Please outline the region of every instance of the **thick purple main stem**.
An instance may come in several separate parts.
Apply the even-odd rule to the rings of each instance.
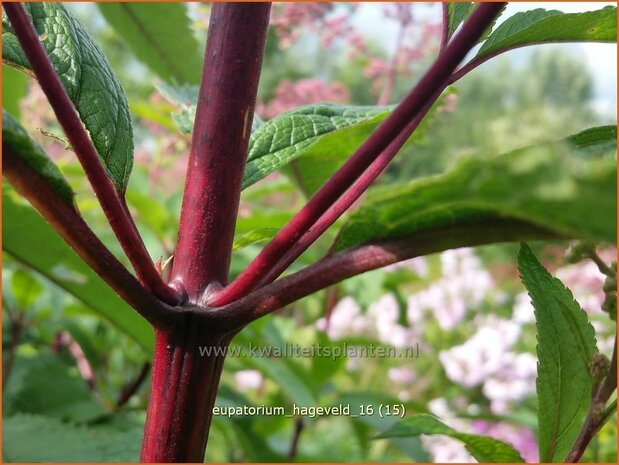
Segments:
[[[231,255],[232,244],[257,90],[269,19],[270,3],[215,3],[212,8],[202,77],[182,207],[178,241],[170,283],[187,295],[190,302],[200,304],[204,293],[226,284]],[[142,462],[202,462],[215,400],[225,357],[219,350],[225,350],[234,331],[215,330],[197,316],[187,314],[177,326],[157,330],[150,398],[147,413],[141,458]],[[200,353],[204,346],[210,347],[214,352]]]
[[[176,463],[203,462],[214,405],[225,358],[225,354],[231,335],[211,332],[208,327],[188,317],[184,325],[166,330],[157,330],[152,374],[153,378],[148,406],[140,462],[157,462]]]
[[[417,115],[437,91],[443,87],[456,67],[475,44],[505,3],[484,3],[478,7],[451,43],[445,48],[436,61],[411,92],[374,133],[308,202],[263,250],[238,277],[235,281],[210,301],[212,305],[226,305],[251,291],[265,274],[283,257],[302,236],[352,184],[380,154]]]
[[[14,31],[38,81],[53,109],[80,162],[81,163],[114,232],[127,256],[131,262],[140,281],[161,299],[172,304],[180,303],[181,298],[175,291],[164,284],[156,270],[152,261],[122,200],[100,161],[96,151],[52,65],[33,25],[21,4],[17,3],[4,3],[3,5]]]
[[[183,200],[178,240],[171,279],[174,286],[184,288],[191,302],[198,303],[207,287],[211,284],[214,289],[227,283],[233,237],[251,128],[270,11],[270,3],[215,3],[211,13],[204,65]]]

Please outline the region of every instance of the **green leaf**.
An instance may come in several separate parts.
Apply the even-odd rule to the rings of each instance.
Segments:
[[[571,292],[557,279],[552,277],[539,262],[527,245],[523,243],[518,256],[518,264],[522,281],[528,291],[535,309],[537,336],[538,373],[537,380],[538,412],[538,437],[541,462],[560,462],[564,461],[581,429],[587,415],[591,401],[592,381],[589,366],[592,357],[597,351],[594,329],[589,322],[586,314],[575,300]]]
[[[314,143],[308,147],[293,161],[285,168],[285,172],[308,197],[316,192],[371,134],[389,114],[389,109],[383,109],[383,112],[353,125],[322,136]],[[445,97],[456,92],[453,87],[448,87],[432,107],[419,126],[407,141],[406,145],[420,143],[423,139],[428,127],[433,124],[437,109],[441,107]]]
[[[153,331],[149,324],[129,307],[61,238],[35,210],[19,202],[21,201],[14,192],[3,192],[2,248],[17,260],[35,270],[80,300],[93,311],[109,321],[148,351],[152,350],[153,342]]]
[[[371,134],[388,115],[384,113],[370,118],[348,127],[329,133],[318,138],[307,147],[296,153],[288,165],[283,167],[284,172],[298,187],[308,197],[317,191],[324,183],[355,151]]]
[[[187,5],[183,3],[123,3],[96,3],[99,9],[107,21],[124,40],[139,60],[145,64],[156,74],[168,83],[187,84],[196,84],[200,82],[202,63],[202,56],[198,42],[193,33],[190,20],[188,16]]]
[[[26,95],[28,78],[23,74],[8,66],[2,65],[2,107],[19,119],[20,113],[19,101]]]
[[[136,209],[136,217],[147,226],[161,238],[171,237],[175,234],[178,221],[174,213],[164,207],[161,202],[133,188],[128,188],[126,195],[128,204]]]
[[[126,98],[119,81],[102,51],[79,22],[59,3],[24,3],[24,7],[33,20],[36,29],[55,69],[70,98],[75,105],[99,155],[110,176],[121,194],[126,189],[133,163],[133,135],[131,119]],[[17,40],[3,11],[3,26],[2,43],[3,62],[32,75],[29,64]]]
[[[448,14],[448,34],[450,38],[454,33],[458,27],[469,15],[473,11],[475,4],[471,2],[451,2],[447,4]]]
[[[235,236],[232,248],[234,250],[238,250],[253,244],[265,241],[270,239],[274,237],[281,230],[278,228],[262,228],[258,229],[255,229],[246,233],[238,234]]]
[[[379,438],[408,437],[416,437],[422,434],[436,434],[445,435],[458,440],[464,444],[467,450],[474,458],[483,463],[505,463],[524,462],[517,451],[507,444],[490,437],[464,433],[459,432],[441,422],[440,420],[433,416],[424,414],[406,418],[399,422],[389,429],[376,437]]]
[[[164,98],[178,107],[178,111],[172,114],[172,118],[175,123],[181,132],[185,134],[190,134],[193,129],[194,121],[197,108],[197,104],[199,92],[199,86],[187,85],[169,85],[161,83],[156,86]],[[258,116],[254,114],[251,131],[255,131],[259,127],[265,124]]]
[[[475,9],[475,3],[469,2],[447,2],[448,14],[448,35],[449,39],[453,35],[460,24],[466,20]],[[504,11],[507,5],[504,5],[477,42],[482,42],[490,35],[495,24],[498,19]]]
[[[191,85],[172,85],[161,83],[155,85],[163,97],[178,108],[177,112],[172,113],[172,119],[176,125],[183,134],[190,134],[193,129],[193,125],[196,111],[199,92],[199,86]]]
[[[248,159],[243,182],[243,189],[248,187],[271,173],[303,155],[318,141],[325,139],[327,135],[339,135],[340,130],[371,120],[377,122],[383,119],[389,111],[388,107],[356,106],[345,106],[333,104],[318,104],[304,106],[278,116],[267,122],[252,133],[250,137]],[[325,144],[333,144],[334,140],[330,138]]]
[[[28,273],[20,269],[16,269],[12,274],[11,285],[12,291],[16,304],[20,310],[25,311],[31,308],[43,291],[43,286],[34,278]]]
[[[289,399],[298,406],[312,406],[317,405],[317,400],[310,388],[303,378],[294,370],[289,361],[284,358],[253,357],[247,360],[248,366],[258,370],[271,379],[288,395]],[[268,347],[264,346],[265,350]]]
[[[3,109],[2,116],[2,135],[3,145],[6,144],[13,148],[15,154],[21,158],[35,171],[44,178],[59,195],[68,203],[73,203],[73,191],[64,177],[58,168],[39,145],[39,144],[32,140],[25,130],[8,112]]]
[[[535,146],[492,157],[474,156],[462,159],[446,173],[413,181],[403,186],[374,189],[365,203],[350,218],[344,226],[337,244],[337,251],[370,242],[440,231],[447,237],[461,225],[483,223],[491,225],[506,220],[518,221],[561,235],[614,242],[616,237],[616,163],[613,157],[597,157],[585,156],[594,152],[607,153],[616,150],[616,128],[606,127],[585,132],[563,141]],[[456,235],[447,246],[456,248],[462,239]],[[592,142],[594,133],[598,142]]]
[[[264,123],[256,114],[252,123],[252,134],[249,141],[247,165],[244,174],[243,189],[247,188],[271,173],[287,165],[300,157],[312,156],[311,169],[303,172],[302,189],[312,192],[359,146],[388,114],[391,107],[350,106],[322,103],[300,107],[282,114]],[[194,86],[172,86],[161,84],[157,86],[166,99],[178,107],[178,112],[172,114],[172,118],[183,133],[191,133],[195,116],[199,88]]]
[[[584,158],[599,157],[616,157],[617,137],[617,126],[600,126],[590,128],[583,131],[568,138],[568,142],[579,149],[575,154]]]
[[[474,58],[476,60],[511,49],[529,45],[554,42],[616,42],[617,15],[615,6],[607,6],[600,10],[582,13],[565,13],[555,10],[534,9],[529,11],[516,13],[501,24],[490,34]]]
[[[134,462],[138,460],[141,444],[141,431],[137,428],[127,431],[122,431],[104,427],[94,427],[88,428],[60,422],[55,419],[32,415],[19,415],[3,419],[3,462]]]
[[[49,417],[53,417],[63,421],[86,422],[92,421],[103,416],[105,412],[83,380],[57,357],[49,355],[42,355],[32,359],[18,357],[3,397],[3,404],[5,408],[4,415],[12,415],[19,413],[41,414]]]

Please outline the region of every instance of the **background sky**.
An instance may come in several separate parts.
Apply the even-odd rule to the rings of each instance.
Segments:
[[[573,53],[581,54],[585,59],[595,83],[594,96],[594,107],[599,113],[616,119],[617,105],[617,44],[586,43],[588,44],[561,44],[545,45],[545,47],[568,48]],[[379,3],[366,3],[356,12],[355,23],[366,33],[381,41],[386,48],[390,44],[394,44],[397,31],[395,22],[382,20],[376,21],[377,16],[382,18]],[[510,2],[498,23],[518,12],[537,8],[554,9],[569,13],[588,11],[599,9],[607,5],[617,5],[612,2]],[[420,17],[427,16],[434,19],[440,16],[440,2],[424,4],[418,8],[417,13]],[[516,64],[524,62],[536,47],[529,47],[509,52],[503,55]],[[491,61],[480,68],[496,65]]]

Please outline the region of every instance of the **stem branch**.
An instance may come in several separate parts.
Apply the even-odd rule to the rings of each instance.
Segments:
[[[440,54],[437,60],[408,95],[390,115],[346,162],[321,188],[261,252],[236,279],[211,302],[216,305],[225,305],[245,295],[254,288],[260,280],[293,246],[309,229],[337,200],[410,123],[428,103],[434,95],[444,87],[452,72],[473,46],[502,8],[503,3],[485,3],[478,6],[456,37]]]
[[[2,146],[3,166],[3,174],[18,192],[29,201],[71,247],[95,272],[131,306],[151,323],[161,322],[168,319],[171,309],[146,290],[126,268],[114,256],[97,237],[85,222],[74,206],[66,202],[45,179],[30,167],[16,152],[4,142]]]
[[[134,268],[139,280],[160,298],[170,304],[178,304],[182,299],[175,291],[164,284],[156,270],[133,221],[125,205],[112,181],[107,174],[92,143],[47,54],[41,43],[34,27],[22,5],[18,3],[5,3],[3,5],[18,40],[42,89],[47,97],[93,188],[114,233]]]
[[[290,447],[288,454],[288,459],[291,461],[295,460],[297,456],[298,450],[301,434],[304,428],[304,421],[302,417],[295,418],[293,435]]]
[[[594,246],[587,254],[587,255],[596,265],[601,273],[607,276],[616,276],[616,272],[612,268],[607,265],[597,253]]]
[[[269,271],[263,278],[258,281],[258,287],[271,283],[284,271],[331,226],[353,205],[385,169],[421,122],[442,91],[437,92],[423,109],[387,147],[358,179],[352,185],[309,229]]]
[[[555,234],[532,225],[515,220],[507,220],[489,219],[476,221],[456,227],[445,227],[379,243],[369,244],[328,256],[298,272],[265,286],[230,304],[224,306],[202,310],[201,314],[213,328],[230,329],[238,328],[301,298],[351,277],[404,260],[457,247],[475,246],[489,243],[539,240],[557,238]]]
[[[6,304],[3,298],[3,309],[5,309],[9,319],[10,337],[8,343],[8,356],[6,361],[2,367],[2,390],[6,387],[10,374],[14,365],[17,350],[22,334],[26,328],[26,319],[22,310],[13,311],[11,307]]]

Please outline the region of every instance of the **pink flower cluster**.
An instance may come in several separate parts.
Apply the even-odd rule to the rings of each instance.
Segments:
[[[48,135],[44,135],[41,131],[47,129],[56,136],[64,138],[64,133],[57,122],[55,115],[44,93],[36,81],[29,82],[26,96],[20,100],[20,110],[24,116],[21,119],[30,136],[34,138],[44,149],[47,154],[55,161],[74,160],[70,153],[65,147],[64,143]]]
[[[492,317],[487,317],[474,335],[462,344],[440,352],[439,358],[448,378],[452,381],[466,387],[482,386],[484,395],[491,401],[490,410],[496,414],[503,414],[509,411],[511,404],[535,393],[536,363],[536,357],[529,353],[515,353],[512,349],[521,334],[521,326],[514,321]]]
[[[367,47],[365,37],[355,29],[353,23],[354,11],[361,6],[354,4],[347,5],[347,11],[341,12],[341,8],[329,3],[286,3],[277,5],[272,9],[271,24],[279,38],[279,44],[282,49],[288,48],[300,39],[303,32],[307,31],[316,35],[322,47],[329,48],[339,41],[347,45],[348,59],[358,57],[367,63],[363,70],[363,75],[372,81],[372,92],[377,96],[379,105],[390,103],[397,76],[411,76],[415,65],[424,57],[435,52],[441,28],[439,23],[418,23],[413,13],[415,7],[409,3],[382,4],[383,15],[387,20],[396,22],[399,31],[396,48],[389,57],[378,55]],[[271,101],[262,104],[258,113],[268,118],[300,104],[327,101],[341,102],[348,100],[343,87],[336,83],[329,84],[315,78],[294,83],[283,81],[277,89],[275,97]],[[307,88],[310,84],[316,88],[308,94]]]
[[[271,14],[271,25],[275,30],[280,40],[280,47],[285,48],[290,47],[293,43],[297,41],[304,27],[311,30],[321,30],[325,24],[325,17],[333,10],[334,6],[332,3],[317,3],[309,2],[307,3],[281,3],[275,4]]]
[[[442,253],[440,257],[442,269],[442,277],[434,281],[430,286],[408,297],[408,317],[410,324],[419,326],[429,313],[435,318],[442,329],[452,331],[465,316],[469,308],[474,308],[483,302],[486,296],[494,288],[494,281],[491,275],[483,266],[481,262],[471,249],[463,248],[456,250],[450,250]]]

